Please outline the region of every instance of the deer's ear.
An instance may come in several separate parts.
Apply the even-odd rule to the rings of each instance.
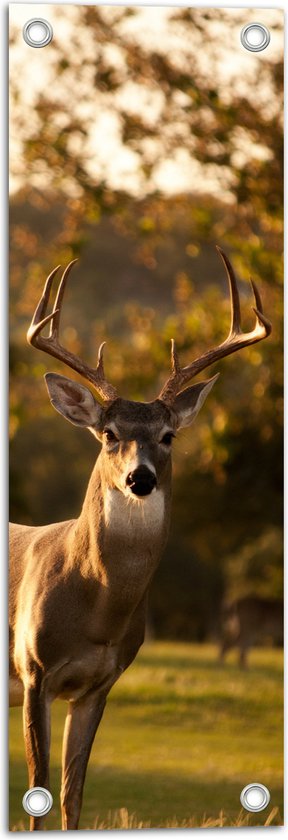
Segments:
[[[186,389],[181,393],[177,395],[174,403],[173,408],[177,415],[177,428],[181,428],[190,425],[198,413],[211,389],[218,378],[219,374],[217,374],[209,380],[204,382],[197,383]]]
[[[103,415],[103,410],[100,404],[98,404],[89,390],[81,384],[58,374],[48,372],[45,376],[45,380],[51,402],[55,409],[74,425],[85,427],[99,428]]]

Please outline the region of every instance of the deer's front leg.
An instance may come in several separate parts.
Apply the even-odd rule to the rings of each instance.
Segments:
[[[41,691],[41,685],[39,681],[39,685],[26,685],[24,689],[23,723],[24,727],[24,735],[29,777],[29,788],[40,786],[49,790],[49,760],[50,738],[50,701]],[[30,816],[30,831],[43,829],[43,817],[34,817]]]
[[[106,694],[99,695],[99,692],[90,692],[78,701],[70,702],[65,724],[63,747],[62,766],[61,800],[62,818],[62,830],[77,830],[81,810],[83,790],[87,765],[94,738],[104,710],[106,701]]]

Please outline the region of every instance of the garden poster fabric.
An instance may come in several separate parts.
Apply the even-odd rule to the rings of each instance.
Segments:
[[[61,828],[60,786],[63,731],[70,750],[62,783],[62,826],[84,829],[182,828],[283,825],[282,764],[282,590],[282,401],[283,99],[283,11],[273,9],[207,8],[10,4],[10,517],[16,524],[11,584],[11,677],[9,830],[29,830],[29,817],[21,802],[31,786],[45,787],[54,799],[42,821],[47,831]],[[264,331],[261,340],[217,361],[190,383],[178,373],[226,340],[231,325],[227,268],[237,279],[243,332]],[[23,39],[23,26],[36,16],[51,24],[53,37],[43,48],[34,48]],[[271,41],[263,51],[248,51],[241,41],[241,30],[256,20],[268,29]],[[255,781],[267,787],[271,799],[262,810],[247,811],[240,801],[241,790]],[[50,319],[39,333],[38,322],[51,315],[61,274],[71,262],[57,335],[59,298],[52,321],[53,358],[47,351]],[[43,299],[26,340],[46,279],[60,265],[50,281],[50,301]],[[163,398],[164,383],[178,376],[179,394]],[[49,708],[52,698],[50,772],[48,777]],[[60,676],[49,695],[45,688],[53,670]],[[90,477],[95,468],[100,478],[91,491]],[[25,748],[21,708],[24,696]],[[121,403],[123,427],[115,410]],[[141,445],[147,454],[137,461]]]

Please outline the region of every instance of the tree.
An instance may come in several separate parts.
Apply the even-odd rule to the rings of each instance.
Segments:
[[[229,304],[221,265],[216,269],[215,242],[227,248],[243,281],[241,288],[245,325],[251,322],[251,297],[246,282],[250,272],[262,291],[266,311],[274,323],[270,340],[222,363],[226,366],[199,424],[175,445],[175,524],[166,558],[166,583],[171,582],[169,600],[175,590],[175,545],[181,553],[181,587],[189,593],[191,569],[199,584],[194,602],[193,634],[203,635],[203,598],[209,605],[208,614],[222,594],[227,576],[226,558],[236,555],[247,540],[252,547],[281,526],[282,376],[281,342],[282,336],[282,71],[281,52],[253,63],[253,93],[250,77],[223,76],[222,65],[227,53],[215,51],[215,31],[232,33],[244,20],[237,10],[163,9],[161,38],[155,24],[155,10],[80,6],[55,10],[58,19],[67,21],[68,42],[51,46],[47,84],[34,87],[33,116],[26,106],[25,77],[20,71],[21,56],[15,46],[15,61],[12,65],[11,100],[17,132],[14,178],[18,188],[11,200],[11,370],[11,416],[14,516],[29,522],[53,517],[69,517],[66,463],[74,464],[72,505],[76,513],[94,454],[91,444],[61,432],[59,449],[47,446],[44,457],[42,440],[52,440],[55,422],[40,383],[48,361],[25,347],[25,333],[45,276],[53,265],[81,255],[81,269],[77,267],[66,297],[62,334],[72,350],[95,360],[95,346],[108,334],[111,338],[107,354],[107,372],[124,395],[141,399],[154,396],[168,366],[171,336],[175,338],[184,364],[202,348],[223,340],[227,332]],[[165,172],[174,173],[184,171],[191,188],[172,194],[165,183]],[[114,147],[117,159],[127,161],[128,177],[111,167],[111,151]],[[269,11],[275,39],[283,24],[279,11]],[[28,456],[30,471],[23,477],[21,467]],[[103,145],[103,120],[109,133]]]

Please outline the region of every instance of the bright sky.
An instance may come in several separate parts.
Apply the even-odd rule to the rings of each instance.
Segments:
[[[278,57],[283,48],[283,37],[275,27],[283,25],[283,11],[273,9],[225,9],[227,28],[217,19],[208,24],[213,38],[213,56],[205,46],[205,39],[196,30],[194,42],[190,43],[178,26],[169,24],[169,19],[175,9],[161,7],[139,7],[134,15],[125,19],[119,27],[124,39],[128,35],[145,46],[173,54],[176,63],[183,63],[183,52],[201,50],[202,73],[211,72],[211,60],[219,83],[229,99],[231,89],[247,92],[247,83],[252,94],[264,108],[273,109],[267,88],[255,89],[255,63],[270,61]],[[24,168],[21,164],[22,139],[29,135],[30,127],[37,127],[37,117],[32,107],[37,94],[49,88],[53,51],[48,48],[34,49],[25,44],[22,35],[23,24],[37,14],[52,23],[55,39],[68,46],[77,26],[77,5],[10,4],[10,27],[16,34],[16,43],[10,50],[11,77],[19,80],[21,91],[21,101],[15,113],[15,119],[11,116],[11,191],[15,191],[22,183]],[[91,120],[91,101],[86,90],[93,89],[92,80],[81,72],[83,91],[79,83],[74,109],[77,115],[90,122],[89,137],[87,141],[88,169],[92,179],[106,178],[112,188],[124,188],[138,195],[147,189],[147,183],[139,170],[139,156],[131,149],[121,143],[119,121],[116,113],[108,104]],[[218,185],[218,174],[212,165],[206,170],[203,188],[203,173],[198,163],[185,150],[185,138],[173,155],[164,159],[154,171],[152,189],[158,188],[170,194],[191,189],[212,190]],[[161,90],[140,89],[131,79],[116,95],[117,104],[134,115],[145,108],[145,116],[150,115],[153,123],[161,112],[163,97]],[[266,25],[271,30],[271,42],[266,50],[256,54],[245,50],[240,41],[240,30],[245,24],[255,20]],[[239,135],[238,152],[238,164],[246,156],[247,140]],[[121,53],[111,44],[111,56],[113,63],[121,69]],[[157,152],[155,142],[147,138],[146,153],[155,159]],[[72,93],[62,88],[59,82],[59,90],[54,86],[52,95],[60,99]],[[103,11],[109,20],[119,8],[107,7]],[[83,138],[75,136],[71,150],[77,150],[77,143],[83,143]],[[88,54],[91,47],[87,30],[85,34],[85,49]],[[225,173],[222,166],[222,176],[229,184],[229,170]],[[263,155],[263,149],[253,147],[253,154]],[[59,115],[59,129],[62,122]]]

